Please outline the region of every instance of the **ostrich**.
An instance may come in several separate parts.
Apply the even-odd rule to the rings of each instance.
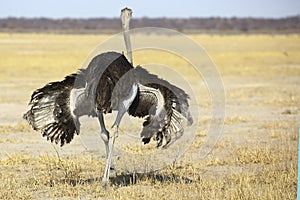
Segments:
[[[128,31],[130,18],[132,13],[130,9],[126,8],[122,10],[122,23],[124,31],[124,36],[129,62],[124,55],[116,52],[108,52],[95,56],[91,61],[86,69],[80,69],[78,72],[65,77],[62,81],[49,83],[43,87],[33,92],[29,104],[30,108],[23,116],[28,122],[34,130],[40,130],[43,136],[52,142],[62,145],[71,142],[75,134],[80,134],[80,124],[79,117],[86,115],[98,118],[100,126],[100,134],[106,148],[106,157],[107,161],[102,181],[103,186],[107,186],[109,182],[109,174],[111,167],[112,154],[115,140],[118,136],[118,130],[122,117],[126,112],[133,117],[139,117],[145,119],[141,133],[142,142],[146,144],[150,142],[152,137],[157,143],[157,147],[166,148],[178,138],[173,136],[183,135],[183,121],[187,121],[191,125],[193,121],[189,111],[188,96],[183,90],[156,76],[151,74],[140,66],[133,67],[132,60],[130,40]],[[112,112],[113,110],[117,111],[117,115],[112,127],[115,129],[113,135],[106,129],[103,115]]]

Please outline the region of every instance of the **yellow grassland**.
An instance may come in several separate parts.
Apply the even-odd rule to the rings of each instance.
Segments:
[[[27,140],[34,134],[39,134],[29,128],[25,122],[14,124],[1,122],[0,129],[0,199],[168,199],[296,199],[297,182],[298,136],[298,121],[300,110],[300,34],[283,35],[200,35],[187,35],[195,42],[204,47],[216,66],[223,80],[226,96],[226,114],[223,134],[213,150],[204,160],[195,157],[205,138],[210,122],[210,96],[202,81],[195,79],[189,63],[179,57],[166,52],[150,50],[143,50],[133,53],[134,64],[159,63],[169,66],[178,71],[192,83],[201,101],[198,105],[205,115],[198,118],[200,126],[192,145],[183,158],[162,170],[147,174],[122,174],[122,172],[111,178],[112,184],[109,190],[102,190],[101,181],[104,165],[96,158],[88,154],[64,156],[41,154],[37,155],[20,150],[20,145],[35,145],[39,142]],[[48,82],[60,80],[66,75],[76,72],[90,52],[100,43],[111,37],[110,35],[81,35],[0,33],[0,104],[27,104],[32,91]],[[125,145],[121,148],[132,152],[142,153],[155,146]],[[9,152],[5,145],[16,146],[15,151]],[[166,36],[151,35],[147,36],[158,40]],[[168,80],[164,73],[158,75]]]

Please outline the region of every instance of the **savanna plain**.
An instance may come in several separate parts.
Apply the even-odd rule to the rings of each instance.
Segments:
[[[146,49],[133,52],[134,64],[158,63],[178,73],[192,89],[195,99],[191,104],[197,107],[199,115],[195,119],[196,128],[192,142],[186,152],[179,158],[159,170],[145,173],[127,169],[131,163],[122,160],[122,153],[115,161],[117,171],[111,174],[111,187],[107,190],[103,190],[101,180],[105,165],[101,156],[89,149],[87,139],[76,135],[73,142],[61,148],[50,144],[39,132],[33,131],[22,118],[33,91],[49,82],[61,80],[67,75],[75,72],[81,67],[91,51],[100,43],[110,38],[110,35],[81,35],[14,33],[0,33],[0,199],[296,199],[297,183],[298,133],[300,106],[300,34],[280,35],[272,34],[228,35],[212,35],[200,34],[187,36],[200,46],[204,47],[207,53],[213,61],[223,81],[226,113],[222,132],[211,152],[204,157],[198,156],[200,147],[205,145],[212,119],[212,101],[209,89],[205,83],[206,77],[196,76],[191,63],[177,55],[164,51]],[[121,125],[121,132],[115,146],[125,152],[129,152],[139,159],[140,165],[160,165],[147,158],[147,151],[165,151],[155,148],[155,144],[143,145],[139,142],[132,144],[129,139],[122,140],[122,136],[131,131],[139,133],[142,122],[130,123],[125,120]],[[138,36],[140,40],[155,40],[176,41],[175,36],[149,34]],[[184,85],[182,80],[171,76],[169,72],[161,68],[157,72],[158,76],[179,85]],[[87,122],[81,132],[98,134],[99,126],[84,118]],[[111,126],[113,117],[107,116],[107,127]],[[180,149],[180,139],[172,145]],[[194,57],[195,52],[186,52]],[[100,139],[99,146],[104,146]]]

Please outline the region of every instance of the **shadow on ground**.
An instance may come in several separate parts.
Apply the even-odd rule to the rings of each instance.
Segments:
[[[173,183],[180,183],[189,184],[194,182],[195,181],[189,178],[180,176],[173,174],[164,175],[155,173],[131,173],[129,174],[123,174],[117,175],[113,177],[110,177],[110,181],[111,185],[116,186],[125,186],[134,185],[138,183],[140,181],[146,180],[150,181],[154,184],[159,182],[160,183],[172,182]],[[96,177],[98,178],[80,179],[62,179],[57,182],[59,182],[65,184],[69,184],[73,186],[75,186],[79,184],[82,185],[87,184],[91,184],[102,181],[102,178]]]

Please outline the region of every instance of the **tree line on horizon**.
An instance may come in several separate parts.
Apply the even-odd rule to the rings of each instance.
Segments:
[[[146,18],[148,17],[140,18],[133,18],[130,25],[131,28],[154,27],[173,29],[185,33],[207,33],[205,32],[214,33],[300,33],[300,16],[294,16],[290,17],[276,19],[268,18],[239,18],[235,17],[229,18],[212,17],[208,18]],[[45,32],[68,33],[115,33],[121,31],[121,22],[119,18],[97,18],[81,19],[67,18],[61,19],[39,18],[20,18],[10,17],[8,18],[0,18],[0,32]]]

